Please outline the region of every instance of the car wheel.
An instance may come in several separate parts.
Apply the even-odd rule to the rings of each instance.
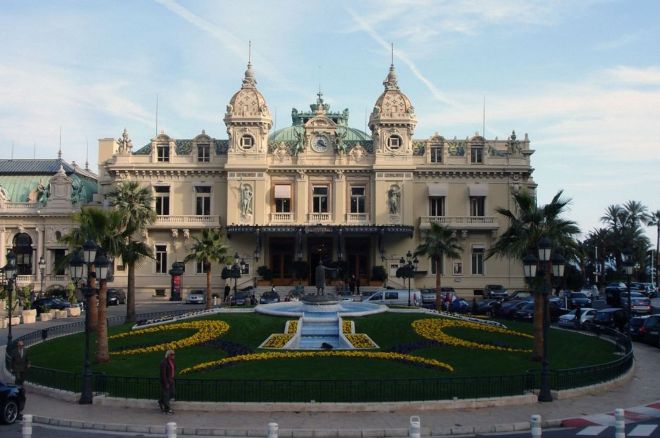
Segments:
[[[15,400],[10,399],[4,402],[1,409],[0,415],[0,421],[5,424],[13,424],[16,420],[18,416],[19,412],[18,405]]]

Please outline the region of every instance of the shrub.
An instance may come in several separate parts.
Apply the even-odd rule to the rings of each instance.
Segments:
[[[372,271],[371,280],[376,281],[383,281],[387,278],[387,274],[385,268],[381,265],[376,265],[378,266],[373,266]]]

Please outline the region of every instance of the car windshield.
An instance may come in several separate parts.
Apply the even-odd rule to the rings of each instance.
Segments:
[[[573,292],[571,295],[572,298],[587,298],[586,294],[579,292]]]

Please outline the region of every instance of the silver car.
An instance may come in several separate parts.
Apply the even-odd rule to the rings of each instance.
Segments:
[[[186,302],[190,304],[204,304],[205,302],[205,291],[201,289],[195,289],[190,291],[188,296]]]

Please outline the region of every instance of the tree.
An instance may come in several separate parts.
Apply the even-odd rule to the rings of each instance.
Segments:
[[[126,241],[121,253],[122,262],[127,265],[127,321],[135,322],[135,267],[145,257],[152,257],[152,249],[142,242],[134,240],[134,236],[140,233],[155,221],[156,215],[152,207],[153,197],[149,188],[141,186],[135,180],[118,183],[106,197],[122,215],[122,234]]]
[[[560,199],[564,191],[559,191],[548,204],[538,207],[534,196],[526,191],[520,191],[513,196],[517,208],[516,212],[500,207],[495,210],[509,220],[509,226],[499,237],[495,243],[489,250],[486,259],[493,256],[514,258],[521,261],[528,254],[536,251],[539,240],[544,236],[550,239],[553,244],[553,250],[562,250],[567,261],[574,260],[577,253],[578,244],[575,237],[580,231],[576,223],[561,217],[571,200]],[[543,318],[534,317],[533,330],[533,360],[540,360],[543,349]],[[538,292],[534,297],[535,315],[543,315],[543,300]]]
[[[225,243],[224,235],[221,231],[214,229],[203,229],[200,237],[193,236],[194,243],[189,253],[184,259],[184,263],[192,260],[202,263],[207,276],[206,295],[205,305],[206,309],[210,309],[212,304],[211,297],[211,262],[216,262],[221,264],[226,263],[228,248]]]
[[[656,254],[655,252],[656,257],[655,264],[655,272],[658,273],[658,266],[660,261],[660,257],[659,253],[660,249],[660,210],[656,210],[656,211],[648,215],[645,220],[647,225],[656,227]]]
[[[436,299],[435,303],[437,311],[442,309],[441,283],[442,269],[441,271],[443,257],[456,258],[460,256],[459,252],[463,251],[453,230],[432,221],[430,229],[424,231],[422,236],[423,242],[415,249],[415,255],[425,255],[432,259],[435,269],[435,277],[436,281],[435,288]]]

